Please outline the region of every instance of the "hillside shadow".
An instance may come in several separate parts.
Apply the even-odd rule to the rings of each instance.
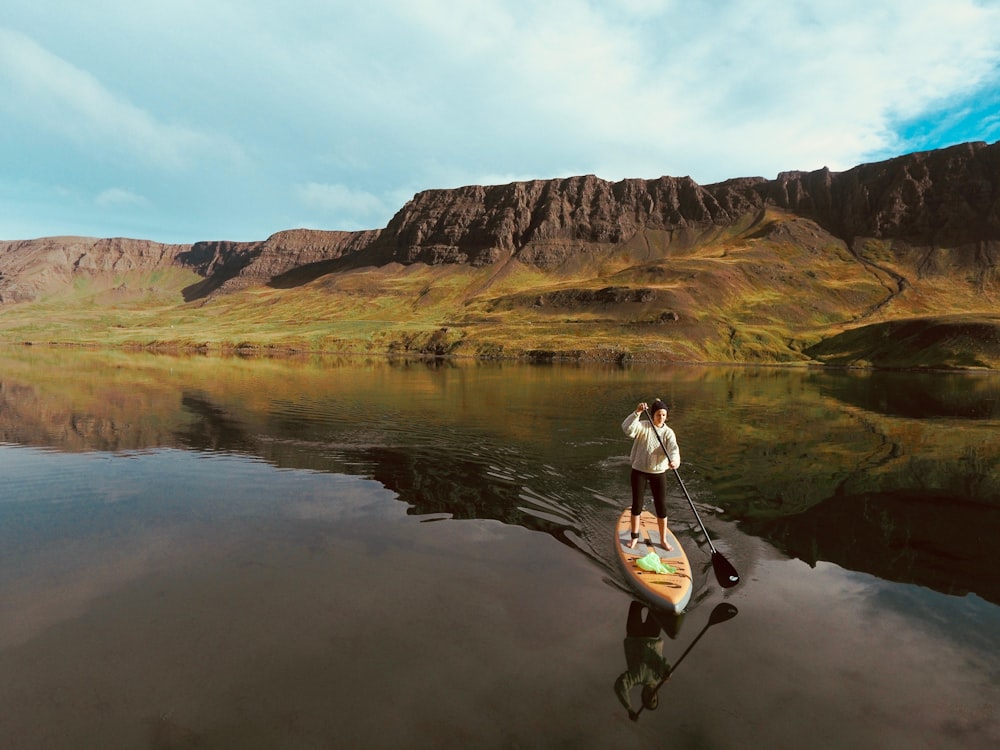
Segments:
[[[290,289],[303,286],[324,276],[346,270],[352,266],[343,258],[319,261],[300,266],[272,277],[266,284],[269,288],[280,289]]]
[[[190,268],[204,278],[182,289],[182,296],[186,303],[204,298],[219,289],[228,281],[239,276],[253,261],[260,257],[263,251],[263,243],[204,242],[195,244],[189,251],[178,253],[177,259],[181,265]]]
[[[803,350],[805,354],[828,365],[841,366],[869,366],[891,368],[989,369],[1000,359],[1000,318],[990,315],[968,314],[957,314],[944,317],[925,317],[875,323],[857,327],[827,338]]]
[[[1000,419],[1000,386],[995,377],[986,376],[982,377],[968,373],[920,373],[876,370],[854,377],[831,378],[823,381],[821,388],[824,394],[832,397],[843,403],[858,407],[870,412],[892,417],[901,417],[909,419],[936,419],[992,420]]]
[[[265,285],[275,289],[291,289],[306,285],[324,276],[369,267],[377,267],[385,265],[392,260],[392,246],[382,239],[377,239],[362,249],[337,257],[304,264],[275,275]]]
[[[973,502],[938,491],[912,488],[828,498],[804,512],[793,516],[764,520],[746,519],[741,522],[741,530],[765,538],[787,554],[814,566],[820,561],[830,562],[849,570],[859,571],[887,580],[920,585],[949,595],[962,596],[970,592],[1000,605],[1000,585],[995,574],[993,547],[1000,530],[1000,507]]]

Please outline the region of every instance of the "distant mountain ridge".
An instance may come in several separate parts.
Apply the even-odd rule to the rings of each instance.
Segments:
[[[601,277],[682,256],[694,248],[739,235],[746,245],[760,239],[819,248],[839,244],[884,285],[900,292],[917,277],[939,275],[967,279],[989,294],[996,291],[1000,253],[1000,143],[973,142],[933,151],[913,153],[843,171],[782,172],[774,180],[750,176],[702,186],[686,176],[606,181],[592,175],[420,192],[399,210],[385,228],[351,232],[292,229],[256,242],[201,241],[192,245],[167,245],[136,239],[49,238],[0,242],[0,307],[37,300],[86,275],[178,269],[197,275],[182,291],[187,302],[259,287],[294,288],[328,275],[372,268],[455,265],[478,269],[510,263],[566,280],[586,267],[596,283]]]
[[[628,241],[640,231],[695,232],[734,225],[767,207],[783,209],[812,220],[849,246],[866,238],[898,241],[917,250],[944,247],[967,251],[972,267],[994,268],[1000,258],[1000,143],[973,142],[935,151],[919,152],[837,173],[827,170],[782,172],[773,181],[759,177],[739,178],[704,186],[687,177],[628,179],[613,183],[591,176],[423,191],[401,208],[385,228],[361,231],[284,230],[258,242],[203,241],[188,245],[168,245],[137,239],[44,238],[36,240],[0,241],[0,302],[31,300],[32,290],[23,277],[36,274],[41,266],[77,272],[161,266],[171,262],[194,269],[206,281],[191,297],[267,282],[296,268],[351,256],[351,265],[467,263],[479,267],[511,256],[542,268],[553,268],[587,245],[617,245]]]
[[[641,229],[675,231],[737,224],[745,216],[773,206],[809,218],[850,245],[860,238],[895,239],[916,247],[969,246],[982,252],[985,263],[995,258],[1000,235],[1000,145],[977,142],[936,151],[915,153],[837,173],[824,169],[811,172],[784,172],[775,179],[739,178],[703,187],[687,177],[663,177],[653,180],[628,179],[612,184],[592,176],[421,192],[398,212],[368,252],[382,262],[469,262],[473,264],[494,263],[505,253],[518,253],[521,260],[547,267],[559,262],[578,243],[618,244],[626,241]],[[558,243],[562,253],[540,249]]]

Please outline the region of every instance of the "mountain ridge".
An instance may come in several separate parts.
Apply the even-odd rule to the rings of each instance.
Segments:
[[[557,356],[579,356],[587,351],[704,361],[825,361],[813,346],[853,327],[925,316],[974,315],[990,326],[996,306],[1000,252],[1000,143],[975,142],[897,157],[843,171],[782,172],[773,180],[748,176],[703,186],[686,176],[606,181],[593,175],[419,192],[383,228],[353,232],[292,229],[256,242],[205,241],[183,246],[128,239],[56,238],[0,242],[0,340],[36,340],[15,310],[69,299],[66,290],[100,278],[120,292],[137,288],[127,275],[172,272],[171,284],[143,288],[191,314],[194,305],[221,307],[262,294],[279,307],[291,305],[289,294],[302,293],[302,306],[340,326],[359,321],[356,297],[368,295],[369,308],[396,305],[388,322],[398,330],[361,341],[312,329],[304,341],[294,323],[286,325],[287,346],[394,352],[512,356],[543,350]],[[666,352],[647,334],[638,348],[617,344],[640,326],[668,326],[676,345]],[[154,344],[188,346],[198,337],[196,323],[172,341],[157,330]],[[271,329],[255,343],[253,326],[246,327],[247,346],[278,346],[282,332]],[[992,368],[1000,359],[988,340],[980,356],[959,358]],[[853,357],[841,352],[835,363],[878,364],[877,350]],[[74,341],[70,327],[46,335],[45,341]],[[951,366],[936,353],[921,364]],[[748,334],[759,343],[726,346]],[[83,340],[97,344],[101,337],[92,329]],[[424,273],[423,286],[405,287]],[[147,346],[141,335],[126,343]]]

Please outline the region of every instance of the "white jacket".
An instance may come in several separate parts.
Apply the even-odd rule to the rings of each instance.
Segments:
[[[648,421],[640,421],[640,415],[633,412],[622,422],[622,429],[627,436],[634,439],[630,456],[632,468],[648,473],[663,473],[670,468],[671,462],[676,469],[680,464],[680,454],[674,431],[666,425],[658,430]],[[669,452],[665,454],[660,440]]]

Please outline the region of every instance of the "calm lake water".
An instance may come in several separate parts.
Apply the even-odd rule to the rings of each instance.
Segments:
[[[425,363],[327,359],[259,360],[66,351],[24,347],[0,351],[0,748],[651,748],[994,748],[1000,745],[1000,575],[994,554],[1000,521],[1000,376],[732,368]],[[682,618],[660,617],[655,635],[626,627],[637,606],[612,558],[612,523],[628,500],[628,449],[620,424],[639,399],[668,401],[683,457],[682,476],[717,547],[741,573],[742,583],[724,591],[713,578],[708,547],[682,494],[673,482],[669,517],[697,573],[693,601]],[[674,666],[653,710],[639,710],[639,687],[620,697],[620,677],[641,671],[626,656],[646,649]],[[736,617],[709,620],[721,607]]]

